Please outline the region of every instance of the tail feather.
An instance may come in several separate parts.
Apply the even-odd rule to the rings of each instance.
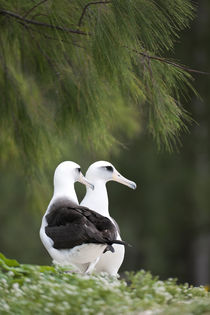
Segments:
[[[113,254],[115,252],[114,247],[111,245],[107,245],[103,252],[104,253],[108,252],[106,251],[111,251]]]
[[[113,246],[111,245],[115,244],[127,246],[132,247],[132,246],[124,241],[120,240],[114,240],[112,241],[107,241],[107,247],[105,248],[103,253],[107,253],[105,252],[110,251],[113,253],[115,252],[115,250]]]
[[[114,240],[112,241],[107,241],[107,246],[104,250],[103,253],[107,253],[105,252],[110,251],[113,253],[115,252],[115,250],[113,246],[111,245],[116,244],[122,245],[126,246],[131,247],[133,246],[129,244],[124,241],[120,240]]]
[[[120,240],[114,240],[109,242],[111,243],[109,244],[117,244],[126,246],[131,247],[133,246],[128,243],[124,241]]]

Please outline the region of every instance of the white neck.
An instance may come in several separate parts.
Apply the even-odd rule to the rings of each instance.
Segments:
[[[65,183],[65,185],[58,185],[54,186],[54,191],[53,196],[48,207],[47,211],[49,210],[51,205],[53,204],[56,199],[68,199],[73,202],[78,204],[78,201],[76,193],[74,187],[74,183],[72,182],[70,183]]]
[[[90,208],[90,209],[95,211],[104,216],[109,217],[110,217],[109,212],[109,205],[107,191],[106,187],[106,183],[103,181],[94,181],[96,182],[92,182],[94,186],[94,190],[87,188],[87,191],[85,196],[80,205],[83,206]]]
[[[69,199],[74,202],[78,203],[78,201],[76,193],[74,188],[74,184],[73,182],[69,182],[62,185],[57,186],[59,187],[54,187],[54,191],[53,198],[60,198],[65,197]]]

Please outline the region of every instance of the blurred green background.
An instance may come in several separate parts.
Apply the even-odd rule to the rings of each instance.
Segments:
[[[185,108],[189,110],[196,121],[190,128],[190,133],[182,136],[182,146],[178,152],[169,153],[165,152],[157,152],[157,148],[151,138],[142,133],[131,142],[125,144],[126,148],[117,154],[113,154],[109,159],[122,174],[137,183],[138,187],[136,191],[131,191],[127,187],[114,183],[108,183],[110,206],[110,213],[120,225],[122,238],[132,244],[132,248],[127,249],[125,259],[121,271],[145,269],[159,275],[163,279],[170,277],[176,277],[182,282],[186,281],[196,284],[210,284],[210,120],[210,76],[194,74],[194,85],[202,97],[202,101],[192,96],[191,101],[186,102]],[[18,171],[18,167],[11,161],[1,166],[0,186],[1,198],[0,223],[0,251],[11,258],[15,258],[23,263],[50,264],[51,261],[39,238],[39,229],[42,216],[52,196],[52,183],[53,175],[56,164],[52,166],[50,173],[46,175],[46,182],[38,178],[37,186],[43,187],[43,192],[45,208],[35,208],[32,203],[36,194],[36,186],[32,187],[32,191],[29,193],[30,178],[25,181],[25,176]],[[183,32],[176,46],[175,57],[182,63],[197,69],[210,72],[210,0],[199,0],[198,15],[192,23],[191,29]],[[75,159],[82,167],[84,174],[89,164],[97,160],[105,160],[104,156],[99,153],[91,156],[80,150],[71,154],[65,152],[62,160],[70,160]],[[84,188],[76,184],[80,198],[85,193]],[[51,190],[45,187],[47,182],[51,182]]]

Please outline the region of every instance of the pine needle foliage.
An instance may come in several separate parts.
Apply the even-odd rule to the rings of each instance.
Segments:
[[[191,76],[183,66],[177,67],[153,56],[162,56],[171,50],[181,30],[187,27],[194,14],[194,10],[189,0],[176,0],[172,1],[158,0],[122,0],[118,1],[56,0],[31,1],[21,0],[0,0],[0,95],[1,102],[0,129],[1,137],[0,141],[1,159],[6,160],[11,157],[32,165],[46,163],[46,156],[59,156],[60,152],[76,143],[81,143],[92,151],[106,153],[119,145],[124,136],[134,136],[143,124],[155,139],[159,147],[165,145],[169,150],[177,140],[181,130],[186,128],[185,123],[191,119],[180,104],[180,97],[185,90],[190,87]]]

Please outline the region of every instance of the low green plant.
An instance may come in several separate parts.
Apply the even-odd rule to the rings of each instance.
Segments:
[[[67,272],[66,268],[49,266],[25,265],[20,264],[15,260],[6,259],[3,254],[0,254],[0,313],[5,314],[108,314],[197,314],[209,314],[210,310],[210,294],[206,291],[204,287],[193,287],[186,284],[178,285],[175,279],[170,279],[166,281],[161,281],[156,277],[152,276],[150,272],[142,270],[136,273],[127,273],[125,279],[119,279],[103,274],[84,275]]]

